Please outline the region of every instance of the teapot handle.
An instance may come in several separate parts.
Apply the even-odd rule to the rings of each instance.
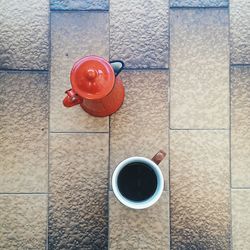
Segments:
[[[114,71],[115,75],[115,76],[119,76],[117,75],[123,70],[125,65],[123,61],[119,60],[116,60],[108,62],[110,63]]]

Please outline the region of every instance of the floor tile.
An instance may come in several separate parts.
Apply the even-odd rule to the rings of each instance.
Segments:
[[[112,59],[123,59],[127,68],[168,68],[168,48],[169,34],[168,36],[169,26],[168,0],[151,1],[137,0],[133,1],[119,0],[110,0],[110,54]]]
[[[230,30],[231,44],[231,63],[234,64],[250,64],[250,8],[250,3],[249,1],[241,0],[231,0],[230,3]]]
[[[140,210],[136,210],[128,208],[121,204],[116,198],[112,192],[110,192],[109,197],[109,250],[122,250],[133,249],[140,250],[144,249],[151,250],[158,250],[169,249],[169,205],[168,200],[169,196],[168,192],[164,191],[159,201],[151,207],[146,209]]]
[[[0,195],[0,249],[16,250],[17,249],[45,249],[46,238],[47,216],[47,195]]]
[[[47,74],[39,73],[32,73],[24,72],[20,73],[0,72],[0,92],[1,102],[0,111],[1,115],[0,130],[0,184],[0,192],[47,192],[47,176],[48,162],[47,158],[48,138],[48,79]]]
[[[230,0],[170,0],[170,6],[173,7],[227,7],[228,5],[228,1]]]
[[[1,11],[0,20],[0,28],[1,32],[0,41],[0,69],[36,69],[43,70],[48,68],[48,58],[49,44],[48,40],[49,26],[49,0],[24,0],[26,1],[18,0],[9,1],[5,0],[0,0]]]
[[[52,10],[108,10],[108,0],[83,0],[51,0],[51,5],[50,5]]]
[[[249,158],[250,150],[250,132],[249,128],[250,120],[250,67],[232,67],[231,72],[231,156],[232,164],[231,162],[232,174],[232,185],[236,187],[250,187],[250,156]]]
[[[236,250],[250,249],[250,215],[249,211],[250,203],[250,190],[245,190],[241,189],[243,190],[232,190],[232,225],[233,249]]]
[[[170,57],[171,69],[170,77],[171,85],[171,128],[176,129],[215,129],[228,128],[229,124],[229,82],[228,21],[227,10],[221,9],[213,9],[187,9],[183,10],[177,9],[171,10],[171,26],[170,30],[171,38],[171,59]]]
[[[171,195],[170,199],[171,219],[171,249],[230,249],[230,185],[229,162],[229,135],[228,131],[195,131],[180,130],[176,131],[171,131],[170,142],[170,185]]]
[[[151,158],[161,149],[168,153],[168,73],[165,71],[127,71],[122,74],[122,79],[124,83],[126,95],[124,103],[120,110],[111,116],[111,131],[110,154],[110,161],[111,175],[115,168],[120,162],[128,157],[135,156],[141,156]],[[168,187],[168,155],[160,165],[164,178],[166,181],[166,187]]]
[[[107,249],[108,233],[108,138],[108,134],[88,134],[51,134],[50,145],[50,185],[49,208],[49,249]]]
[[[97,118],[89,115],[83,111],[79,105],[71,108],[65,108],[62,103],[65,96],[65,91],[69,89],[71,86],[69,78],[71,69],[74,63],[81,57],[89,55],[98,55],[108,59],[109,53],[109,40],[108,17],[108,13],[95,12],[61,13],[55,12],[57,13],[52,13],[51,27],[52,31],[51,66],[51,76],[50,121],[51,131],[56,132],[108,132],[108,117],[104,118]]]

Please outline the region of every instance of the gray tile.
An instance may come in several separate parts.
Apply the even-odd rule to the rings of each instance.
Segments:
[[[49,249],[107,249],[108,235],[108,134],[51,134],[50,155],[50,169],[51,167],[50,180],[49,213]]]
[[[49,0],[24,0],[26,1],[18,0],[7,1],[5,0],[0,0],[1,11],[0,20],[0,28],[1,32],[0,39],[0,69],[38,69],[42,70],[48,68],[48,58],[49,44],[48,40],[49,26]]]
[[[171,11],[171,56],[170,60],[171,66],[171,72],[170,76],[171,86],[171,128],[176,129],[213,129],[228,128],[229,124],[229,68],[228,29],[228,17],[227,10],[219,9],[187,9],[183,10],[175,9]]]
[[[90,0],[51,0],[51,4],[50,5],[52,10],[93,10],[108,10],[109,4],[108,0],[94,0],[96,1]]]
[[[231,137],[231,156],[232,164],[231,162],[232,174],[232,185],[236,187],[250,187],[250,156],[249,158],[250,150],[250,132],[249,128],[250,120],[250,67],[232,67],[231,72]]]
[[[146,209],[140,210],[136,210],[128,208],[121,204],[116,198],[112,192],[110,192],[109,197],[109,250],[125,250],[129,249],[144,250],[144,249],[151,250],[162,250],[169,249],[169,204],[168,202],[169,198],[169,194],[165,191],[162,195],[158,202],[151,207]]]
[[[46,241],[47,213],[47,195],[0,195],[0,249],[16,250],[17,249],[45,249]]]
[[[89,55],[98,55],[107,59],[109,55],[109,40],[108,17],[108,13],[94,12],[89,12],[67,13],[52,13],[52,28],[52,41],[51,76],[50,121],[51,131],[62,132],[108,132],[108,117],[104,118],[98,118],[88,115],[79,105],[71,108],[66,108],[61,104],[66,94],[63,92],[71,87],[70,80],[70,72],[73,65],[79,58]]]
[[[233,249],[235,250],[239,250],[250,249],[250,215],[249,211],[250,203],[250,190],[232,190],[232,225]]]
[[[170,142],[170,179],[171,195],[170,199],[171,219],[171,249],[230,249],[230,185],[229,162],[229,135],[228,131],[197,131],[177,130],[171,131]]]
[[[120,110],[111,116],[110,169],[111,167],[111,174],[119,162],[128,157],[135,156],[141,156],[151,158],[161,149],[168,153],[168,74],[164,71],[128,71],[121,74],[125,87],[126,96],[123,105]],[[168,156],[159,164],[166,182],[166,187],[168,187]]]
[[[231,63],[234,64],[250,64],[250,3],[249,1],[241,0],[231,0],[230,3],[230,32],[231,42],[230,40],[231,48]]]
[[[47,74],[31,73],[26,72],[18,73],[8,73],[0,72],[0,94],[1,102],[0,111],[1,115],[0,130],[0,192],[47,192],[47,176],[48,162],[47,158],[48,138],[48,80]]]
[[[168,0],[151,1],[137,0],[133,1],[119,0],[110,0],[110,55],[112,59],[123,59],[127,68],[155,68],[159,67],[166,68],[168,67],[168,52],[169,34],[168,36],[169,27],[168,16],[169,18],[168,5]]]
[[[170,6],[173,7],[226,7],[229,5],[228,2],[230,0],[170,0]]]

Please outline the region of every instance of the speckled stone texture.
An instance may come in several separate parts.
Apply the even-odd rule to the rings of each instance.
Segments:
[[[111,132],[110,155],[110,163],[111,175],[116,167],[122,160],[132,156],[141,156],[151,158],[161,149],[168,153],[168,73],[165,71],[128,71],[121,74],[122,79],[125,86],[126,97],[120,110],[111,116]],[[168,154],[160,165],[165,180],[168,180]],[[166,189],[168,186],[168,181],[165,184]]]
[[[249,189],[247,190],[232,190],[232,227],[233,249],[236,250],[241,250],[250,249],[250,215],[249,211],[250,205],[250,191]]]
[[[47,206],[47,195],[0,195],[0,249],[16,250],[17,249],[45,249],[46,236]]]
[[[221,9],[171,9],[171,26],[170,30],[171,36],[171,56],[170,60],[171,66],[170,80],[171,84],[171,128],[176,129],[215,129],[228,128],[229,124],[229,68],[228,29],[228,17],[227,10]]]
[[[0,28],[1,32],[0,39],[0,69],[38,69],[42,70],[48,68],[48,56],[49,46],[48,37],[49,15],[49,0],[24,0],[26,1],[18,0],[0,0],[1,11],[0,16]]]
[[[228,131],[197,131],[177,130],[171,131],[170,142],[170,169],[171,205],[171,249],[175,250],[184,249],[230,249],[230,196],[229,153],[229,135]]]
[[[250,64],[250,2],[245,0],[231,0],[230,3],[230,33],[231,41],[230,39],[231,49],[231,63],[234,64]]]
[[[110,55],[112,59],[123,59],[127,68],[168,68],[168,47],[169,37],[168,33],[169,29],[168,14],[168,0],[151,1],[137,0],[132,1],[122,0],[110,0]]]
[[[107,249],[108,235],[108,167],[108,134],[88,134],[51,134],[50,157],[50,169],[51,167],[50,180],[49,213],[49,249],[82,249],[86,250],[99,249]]]
[[[227,7],[228,5],[228,1],[230,0],[170,0],[170,6],[173,7]]]
[[[169,205],[168,201],[169,197],[168,192],[164,191],[162,195],[158,202],[151,207],[146,209],[140,210],[136,210],[128,208],[121,204],[116,198],[112,191],[109,194],[109,250],[125,250],[129,249],[144,250],[164,250],[169,249]]]
[[[51,0],[51,5],[50,5],[52,10],[108,10],[109,6],[108,4],[108,0]]]
[[[250,132],[249,128],[250,122],[250,67],[232,67],[231,72],[231,137],[231,157],[232,161],[231,165],[232,169],[232,185],[235,187],[250,187]]]
[[[48,127],[48,80],[47,74],[39,73],[32,73],[24,72],[20,73],[0,72],[0,97],[1,102],[0,111],[1,115],[0,130],[0,192],[47,192],[47,173],[48,165],[47,154],[48,137],[47,133]]]
[[[71,88],[70,79],[70,72],[73,65],[79,58],[89,55],[98,55],[108,59],[109,53],[109,44],[108,13],[95,12],[61,13],[55,12],[57,13],[52,13],[51,27],[52,31],[51,66],[51,87],[50,110],[50,121],[51,131],[55,132],[108,132],[108,117],[104,118],[98,118],[88,115],[79,105],[71,108],[65,108],[62,103],[65,96],[65,91]]]

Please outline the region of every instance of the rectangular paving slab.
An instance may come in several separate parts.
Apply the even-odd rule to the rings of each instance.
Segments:
[[[65,91],[71,88],[70,79],[70,72],[73,65],[79,58],[89,55],[98,55],[108,59],[109,55],[109,28],[108,13],[96,12],[73,12],[67,13],[53,12],[51,18],[51,27],[52,31],[51,38],[51,87],[50,110],[50,128],[52,132],[109,132],[108,118],[98,118],[88,115],[79,105],[71,108],[65,108],[62,103],[65,96]]]
[[[230,3],[230,33],[231,41],[230,39],[231,55],[231,63],[234,64],[250,64],[250,3],[249,1],[241,0],[231,0]]]
[[[45,249],[46,241],[47,215],[47,195],[0,195],[0,249],[16,250],[17,249]]]
[[[165,180],[165,188],[168,188],[168,112],[169,105],[168,104],[168,73],[165,71],[144,71],[127,71],[121,74],[122,79],[125,86],[126,97],[120,110],[111,116],[110,131],[110,178],[116,166],[123,160],[132,156],[143,156],[151,159],[160,149],[164,150],[167,154],[166,158],[159,164]]]
[[[1,115],[0,130],[0,192],[47,192],[48,150],[48,77],[46,73],[24,72],[0,72],[0,94],[1,102],[0,111]]]
[[[89,134],[85,133],[81,134],[51,134],[50,139],[50,169],[49,222],[49,249],[107,249],[108,237],[108,138],[108,134]]]
[[[110,0],[110,53],[111,59],[123,59],[127,68],[168,68],[168,61],[169,23],[168,0],[151,1],[137,0],[132,1],[122,0]]]
[[[171,55],[170,59],[171,67],[170,77],[171,85],[171,128],[176,129],[220,129],[229,127],[229,71],[228,18],[227,9],[211,9],[172,9],[170,18],[171,26],[170,30],[171,38]]]
[[[0,39],[0,69],[28,69],[43,70],[48,69],[49,41],[49,0],[24,0],[26,1],[18,0],[14,0],[8,1],[4,0],[0,0],[1,11],[0,20],[0,28],[1,32]]]
[[[230,249],[230,182],[229,159],[229,131],[198,131],[176,130],[170,132],[170,181],[171,195],[170,199],[171,219],[171,249]]]
[[[169,196],[168,192],[164,191],[162,195],[158,202],[151,207],[146,209],[140,210],[136,210],[128,208],[121,204],[115,197],[113,192],[109,192],[109,250],[125,250],[129,249],[144,250],[144,249],[151,250],[163,250],[169,249],[169,210],[168,208],[169,204],[168,202]]]
[[[232,67],[231,72],[231,156],[232,164],[231,162],[232,172],[232,183],[233,187],[250,187],[250,132],[249,128],[250,124],[250,67],[244,67]]]

